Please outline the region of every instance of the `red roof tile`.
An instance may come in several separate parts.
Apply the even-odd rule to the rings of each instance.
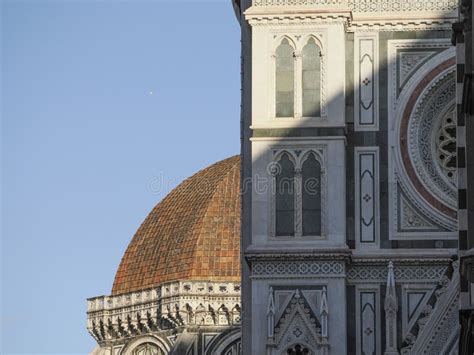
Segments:
[[[240,281],[240,156],[235,156],[219,162],[197,173],[183,182],[166,196],[149,214],[136,233],[129,245],[122,259],[116,275],[112,291],[114,295],[153,287],[165,282],[185,279],[190,280]]]

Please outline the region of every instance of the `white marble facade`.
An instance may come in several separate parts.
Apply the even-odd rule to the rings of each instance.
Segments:
[[[456,196],[454,88],[454,50],[450,44],[450,25],[455,19],[455,2],[343,1],[261,1],[241,2],[242,9],[244,81],[244,135],[250,139],[243,142],[244,176],[252,181],[252,189],[245,189],[243,197],[249,209],[249,229],[243,228],[244,266],[248,264],[248,278],[243,278],[243,310],[243,350],[245,354],[446,354],[456,353],[457,332],[456,315],[453,310],[458,298],[457,264],[450,259],[456,252]],[[320,155],[319,198],[321,232],[317,235],[304,235],[305,211],[296,187],[287,211],[294,214],[293,220],[279,207],[278,178],[282,174],[277,166],[284,153],[292,163],[295,186],[304,181],[303,162],[309,150]],[[305,47],[311,37],[319,47],[320,61],[317,72],[319,115],[307,117],[302,114],[306,91]],[[281,43],[291,46],[293,62],[279,70]],[[279,216],[294,225],[294,234],[286,235],[277,233]],[[307,308],[305,322],[294,315],[294,302]],[[325,333],[322,338],[321,292],[325,292]],[[291,115],[282,117],[277,112],[281,101],[288,104]],[[279,79],[288,73],[293,86],[280,84]],[[314,335],[300,324],[313,325]],[[269,307],[268,294],[273,297]]]

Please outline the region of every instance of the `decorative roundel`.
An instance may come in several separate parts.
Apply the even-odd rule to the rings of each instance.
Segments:
[[[424,98],[417,105],[414,113],[410,119],[408,136],[410,157],[415,168],[417,175],[432,194],[439,197],[450,206],[455,206],[456,200],[456,192],[453,172],[446,169],[454,164],[455,168],[455,132],[452,131],[453,125],[455,130],[454,114],[455,104],[455,82],[454,73],[450,73],[430,87]],[[450,140],[454,148],[449,144]],[[450,172],[451,178],[447,177]]]
[[[455,106],[456,86],[454,61],[450,59],[438,66],[426,75],[415,88],[405,108],[400,127],[400,150],[402,161],[408,176],[416,190],[421,194],[428,203],[444,214],[454,218],[457,200],[456,176],[456,123]]]

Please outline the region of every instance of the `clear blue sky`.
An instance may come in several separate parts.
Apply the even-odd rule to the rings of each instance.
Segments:
[[[239,152],[240,57],[239,50],[239,27],[229,0],[210,1],[142,0],[126,1],[94,0],[4,0],[2,4],[1,127],[2,170],[1,213],[2,220],[1,353],[87,353],[96,345],[86,330],[86,298],[109,293],[117,266],[130,239],[148,212],[168,191],[183,179],[211,163]],[[161,189],[156,179],[162,179]]]

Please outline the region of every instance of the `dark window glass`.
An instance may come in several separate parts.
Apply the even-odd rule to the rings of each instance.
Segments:
[[[276,176],[276,184],[275,188],[276,198],[276,236],[294,236],[294,166],[287,154],[284,154],[279,161],[279,170]]]
[[[320,117],[320,91],[321,71],[320,50],[312,37],[305,46],[303,50],[302,63],[302,88],[303,110],[303,117]]]
[[[283,39],[276,52],[276,117],[293,117],[294,113],[294,66],[293,49],[288,40],[287,39]]]
[[[296,345],[293,347],[288,349],[287,352],[288,355],[306,355],[310,354],[310,353],[308,349],[309,348],[303,347],[300,345]]]
[[[321,168],[320,164],[315,158],[314,154],[310,154],[303,164],[302,169],[302,198],[303,236],[319,236],[321,233]]]

